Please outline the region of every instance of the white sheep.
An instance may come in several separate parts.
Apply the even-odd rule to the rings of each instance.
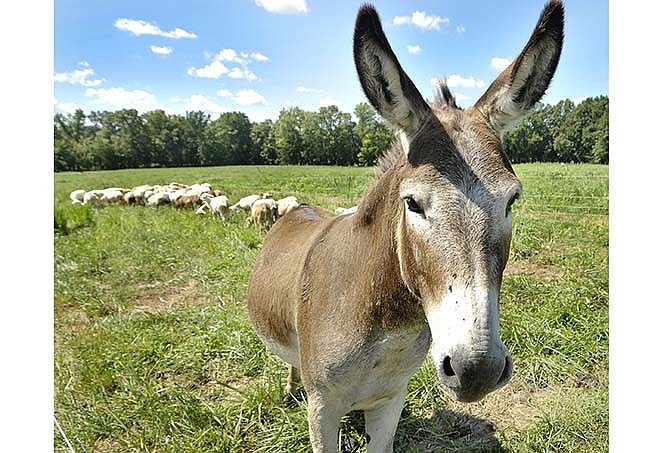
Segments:
[[[278,212],[278,216],[280,217],[286,214],[299,206],[296,196],[288,196],[277,201]]]
[[[78,189],[73,191],[70,193],[70,198],[72,202],[72,204],[83,204],[84,198],[86,191],[82,189]]]
[[[215,197],[208,193],[204,193],[199,197],[208,207],[213,215],[219,214],[222,221],[225,221],[225,215],[229,208],[230,204],[229,200],[226,196],[222,195]]]
[[[147,199],[147,206],[155,208],[162,204],[170,204],[169,194],[166,192],[158,192],[156,193],[152,193]]]
[[[236,212],[240,209],[250,211],[252,206],[254,202],[260,199],[259,195],[254,194],[242,198],[236,203],[229,207],[232,212]]]
[[[86,192],[83,197],[83,205],[90,204],[96,207],[104,206],[106,203],[106,199],[102,190],[95,189]]]

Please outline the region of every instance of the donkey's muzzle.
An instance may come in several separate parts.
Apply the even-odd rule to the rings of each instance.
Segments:
[[[507,351],[503,354],[475,353],[462,349],[456,349],[451,354],[444,357],[438,369],[441,380],[450,391],[452,398],[462,402],[472,402],[480,400],[487,394],[502,387],[510,380],[513,370],[513,361]]]

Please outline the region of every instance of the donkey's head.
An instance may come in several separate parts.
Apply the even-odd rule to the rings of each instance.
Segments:
[[[563,41],[563,7],[560,1],[551,0],[545,7],[528,43],[517,58],[498,77],[473,107],[463,110],[457,106],[445,83],[440,84],[435,101],[429,106],[401,67],[387,40],[375,9],[368,4],[360,8],[354,34],[354,57],[359,78],[366,96],[382,117],[400,131],[402,146],[407,159],[399,159],[394,168],[397,185],[398,220],[395,235],[397,253],[404,285],[421,300],[431,330],[433,359],[440,379],[449,390],[452,397],[461,401],[475,401],[506,384],[512,375],[513,361],[499,334],[499,296],[503,271],[508,258],[512,227],[512,203],[520,194],[521,186],[502,150],[502,133],[515,125],[544,95],[558,63]]]

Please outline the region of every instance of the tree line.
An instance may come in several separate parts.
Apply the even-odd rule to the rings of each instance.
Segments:
[[[78,171],[128,168],[239,165],[312,165],[371,166],[394,142],[395,136],[368,103],[360,103],[353,109],[358,122],[352,120],[352,115],[341,111],[333,105],[311,112],[295,107],[281,110],[277,121],[252,122],[242,112],[226,112],[213,121],[207,113],[199,111],[188,112],[184,115],[166,114],[162,109],[139,114],[134,108],[115,111],[93,111],[87,116],[80,109],[71,114],[57,113],[54,117],[54,171]],[[505,135],[504,146],[512,163],[545,161],[608,163],[608,97],[587,98],[577,106],[568,99],[554,105],[540,106],[515,129]]]

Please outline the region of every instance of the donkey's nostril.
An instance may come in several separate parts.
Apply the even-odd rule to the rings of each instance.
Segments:
[[[456,375],[456,374],[451,365],[451,358],[448,356],[446,356],[443,362],[443,369],[446,375],[446,376],[451,377]]]

